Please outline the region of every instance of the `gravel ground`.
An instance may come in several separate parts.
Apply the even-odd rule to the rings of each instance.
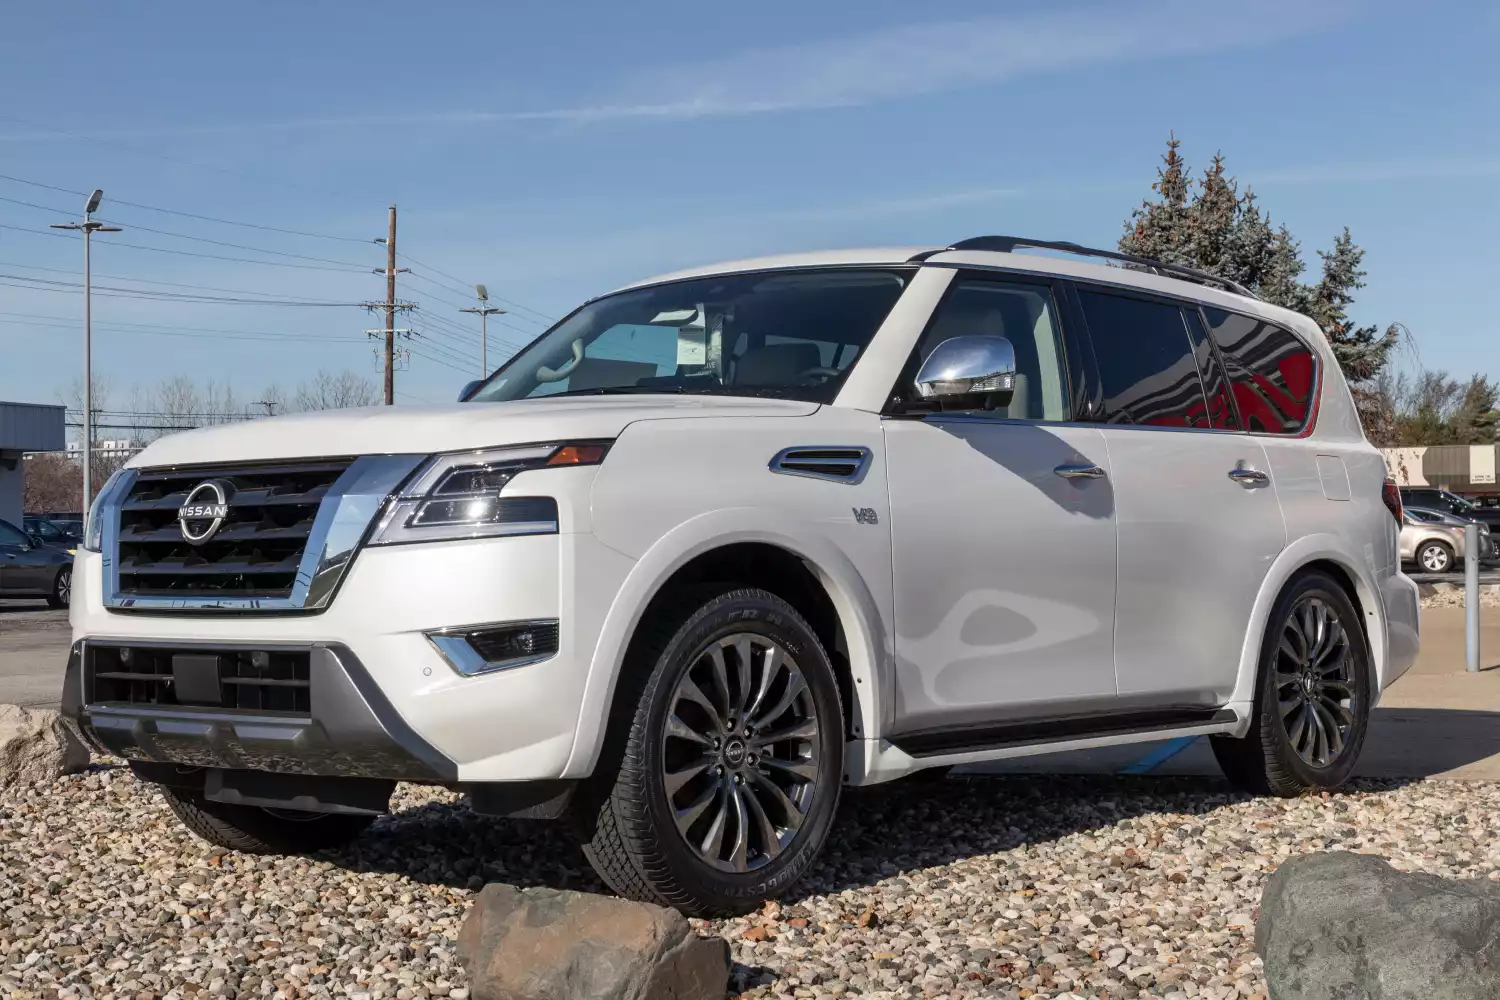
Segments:
[[[1256,905],[1268,871],[1291,854],[1334,848],[1383,854],[1401,868],[1500,880],[1500,849],[1490,842],[1500,818],[1500,783],[1364,783],[1348,794],[1284,801],[1243,798],[1208,780],[980,778],[853,791],[823,861],[796,894],[748,918],[696,923],[701,932],[729,939],[736,961],[732,986],[747,997],[1255,997],[1265,984],[1251,946]],[[402,787],[392,815],[346,851],[314,857],[261,858],[218,851],[182,832],[158,797],[117,766],[0,797],[0,996],[21,998],[80,996],[178,1000],[210,997],[468,997],[453,945],[471,895],[486,880],[597,890],[599,885],[569,840],[544,826],[479,819],[445,792]]]
[[[1465,591],[1460,587],[1455,590],[1445,590],[1425,595],[1420,598],[1421,608],[1466,607]],[[1480,607],[1500,607],[1500,588],[1490,586],[1480,588]]]

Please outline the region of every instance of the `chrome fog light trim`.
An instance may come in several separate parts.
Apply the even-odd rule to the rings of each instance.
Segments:
[[[455,672],[463,676],[471,676],[526,666],[544,661],[556,655],[559,645],[559,622],[555,619],[546,619],[451,627],[424,633],[428,640]]]

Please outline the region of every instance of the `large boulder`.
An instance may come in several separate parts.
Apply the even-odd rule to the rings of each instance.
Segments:
[[[1450,880],[1427,874],[1403,874],[1375,856],[1338,852],[1297,856],[1278,867],[1265,888],[1256,929],[1256,947],[1263,959],[1271,1000],[1492,1000],[1500,995],[1500,885],[1480,880]]]
[[[471,909],[459,936],[459,955],[470,975],[473,1000],[722,1000],[726,992],[730,960],[727,942],[696,936],[685,918],[675,910],[605,896],[544,888],[522,889],[494,882],[484,887]]]
[[[46,782],[65,774],[76,773],[88,767],[90,760],[88,750],[77,742],[58,722],[58,712],[51,710],[26,708],[13,705],[0,705],[0,790],[13,785]]]

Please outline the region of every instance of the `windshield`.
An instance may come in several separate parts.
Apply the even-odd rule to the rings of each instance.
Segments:
[[[496,401],[566,395],[673,393],[773,396],[828,404],[899,297],[911,272],[891,269],[824,269],[727,275],[681,281],[618,293],[586,304],[505,365],[469,398],[473,401]]]

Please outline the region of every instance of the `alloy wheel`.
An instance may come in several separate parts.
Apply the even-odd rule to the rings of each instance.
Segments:
[[[1430,572],[1444,572],[1448,567],[1450,559],[1447,550],[1437,545],[1430,545],[1423,549],[1420,560],[1424,568]]]
[[[1356,661],[1348,632],[1332,606],[1316,596],[1307,596],[1294,605],[1284,624],[1276,655],[1276,685],[1279,713],[1292,749],[1308,764],[1320,768],[1330,766],[1343,753],[1353,733],[1362,707],[1358,703],[1353,671]]]
[[[60,604],[65,607],[70,605],[71,591],[71,569],[64,569],[59,575],[56,587],[56,597]]]
[[[812,692],[796,660],[776,641],[757,633],[741,632],[719,638],[700,651],[676,685],[664,724],[661,776],[677,830],[698,858],[718,870],[742,874],[770,864],[791,845],[807,816],[820,780],[819,721]]]

